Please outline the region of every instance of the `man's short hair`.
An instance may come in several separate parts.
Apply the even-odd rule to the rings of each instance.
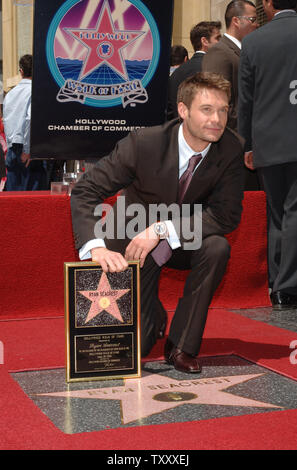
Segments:
[[[274,9],[278,10],[291,9],[295,9],[297,5],[297,0],[273,0],[273,5]]]
[[[175,45],[171,47],[170,66],[180,65],[183,63],[186,57],[188,58],[188,52],[186,48],[184,46],[180,45]]]
[[[254,3],[248,0],[232,0],[227,6],[225,13],[225,22],[227,30],[230,27],[232,20],[233,17],[240,16],[244,15],[246,5],[249,5],[255,7]]]
[[[20,68],[23,72],[23,76],[26,78],[32,77],[32,64],[33,60],[32,59],[32,55],[28,54],[22,56],[19,61],[19,66]]]
[[[206,88],[209,89],[213,89],[225,92],[227,95],[229,102],[231,97],[231,86],[230,82],[221,75],[215,73],[207,72],[199,72],[194,75],[189,77],[184,81],[180,85],[178,89],[177,98],[177,103],[182,102],[190,109],[192,103],[198,91]]]
[[[190,33],[190,38],[194,51],[198,51],[202,48],[202,44],[201,40],[203,36],[204,37],[208,40],[209,40],[215,28],[220,29],[221,29],[222,26],[220,21],[202,21],[194,26],[191,30]]]

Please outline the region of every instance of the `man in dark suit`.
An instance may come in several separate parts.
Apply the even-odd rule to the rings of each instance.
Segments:
[[[221,74],[231,83],[231,98],[229,111],[228,126],[236,131],[237,127],[238,88],[238,71],[242,39],[251,32],[255,30],[257,26],[256,8],[252,2],[245,0],[233,0],[228,4],[225,14],[226,32],[223,36],[218,44],[213,47],[203,59],[201,70]],[[257,173],[245,167],[245,190],[260,190],[260,185]]]
[[[193,49],[195,52],[193,56],[173,72],[169,78],[168,99],[167,119],[169,120],[178,117],[177,102],[177,94],[179,85],[188,77],[202,71],[201,67],[203,55],[207,53],[210,48],[218,42],[221,36],[220,32],[221,26],[221,22],[217,21],[203,21],[193,27],[190,33],[190,38]]]
[[[140,260],[141,274],[141,337],[142,355],[146,357],[157,340],[160,330],[164,331],[165,311],[158,297],[158,282],[163,265],[190,270],[184,289],[172,321],[164,352],[166,361],[180,371],[197,373],[202,370],[196,357],[199,351],[209,306],[215,291],[224,274],[230,253],[230,247],[224,235],[234,230],[240,222],[242,207],[243,148],[239,137],[229,129],[225,129],[228,113],[228,102],[230,98],[230,83],[214,74],[197,74],[185,80],[179,89],[178,108],[182,124],[177,118],[163,125],[132,132],[117,144],[112,153],[98,162],[76,185],[72,191],[71,201],[74,236],[81,260],[90,257],[100,264],[105,272],[115,272],[127,269],[127,261]],[[98,220],[94,213],[95,207],[120,190],[125,204],[119,212],[116,206],[109,214],[116,226],[115,233],[123,235],[115,237],[106,235],[104,241],[95,239]],[[135,214],[135,206],[143,215],[137,235],[130,237],[128,231],[131,227],[131,209]],[[161,204],[175,210],[170,214],[161,212],[152,219],[151,208]],[[198,204],[202,204],[202,212],[197,212]],[[190,227],[191,233],[185,234],[185,227]]]
[[[170,62],[170,76],[174,71],[175,73],[176,69],[189,60],[188,53],[187,49],[183,46],[181,45],[175,45],[171,47]]]
[[[297,307],[297,134],[297,102],[296,98],[297,72],[297,57],[296,53],[297,35],[297,14],[292,8],[296,8],[297,0],[264,0],[263,4],[267,17],[271,21],[244,39],[242,46],[242,53],[239,72],[239,132],[246,140],[245,162],[248,168],[257,168],[262,177],[268,205],[268,251],[269,285],[272,290],[271,299],[275,309]]]
[[[225,16],[226,32],[221,39],[209,52],[203,59],[202,64],[202,70],[223,75],[231,84],[231,99],[229,111],[228,127],[237,130],[237,114],[238,92],[238,70],[241,46],[241,42],[244,37],[256,29],[257,25],[256,9],[253,3],[247,0],[233,0],[228,5],[226,9]]]

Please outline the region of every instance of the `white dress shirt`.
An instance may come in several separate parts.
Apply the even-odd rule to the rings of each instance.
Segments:
[[[8,149],[14,144],[23,144],[23,152],[28,154],[30,150],[30,130],[31,108],[31,91],[32,81],[29,79],[22,79],[15,88],[9,91],[4,100],[3,107],[3,120]]]
[[[292,9],[283,9],[285,10],[281,10],[274,14],[276,15],[273,16],[276,16],[280,14],[280,13],[291,12],[296,13],[296,11]]]
[[[182,175],[186,170],[190,159],[194,154],[197,154],[187,143],[184,137],[183,130],[183,124],[181,124],[179,130],[178,135],[179,157],[179,179]],[[81,260],[89,259],[91,256],[90,250],[97,247],[105,247],[104,240],[100,239],[93,239],[86,243],[82,247],[79,251],[79,256]],[[169,221],[165,221],[168,231],[169,235],[167,240],[171,248],[175,249],[181,246],[181,244],[174,227],[173,222]],[[202,161],[206,156],[211,146],[211,142],[201,153],[202,158],[198,164],[195,169],[196,172]]]
[[[242,45],[240,41],[236,38],[226,33],[223,34],[234,43],[240,49],[242,48]]]

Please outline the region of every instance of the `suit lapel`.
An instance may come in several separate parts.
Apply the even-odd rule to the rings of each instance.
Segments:
[[[192,178],[191,182],[187,191],[184,198],[183,203],[191,203],[195,201],[200,198],[206,190],[210,187],[210,183],[213,178],[217,172],[219,166],[222,159],[222,155],[218,151],[218,147],[217,143],[213,143],[208,153],[199,166],[195,172]]]
[[[221,39],[221,42],[227,46],[231,51],[239,57],[240,57],[241,50],[240,49],[234,42],[224,35]]]
[[[178,202],[179,182],[179,153],[178,138],[179,124],[178,122],[174,128],[173,128],[168,149],[161,160],[160,165],[155,174],[155,182],[158,182],[158,187],[164,180],[164,187],[161,189],[163,194],[162,197],[165,204],[169,205],[173,202]],[[218,150],[218,143],[213,143],[207,155],[203,160],[195,172],[188,189],[185,195],[183,203],[190,203],[197,200],[209,188],[209,184],[213,179],[224,156]]]
[[[164,181],[164,186],[165,187],[161,188],[163,201],[165,204],[170,205],[173,201],[177,201],[178,197],[179,179],[179,157],[178,134],[180,123],[179,125],[179,121],[172,130],[169,146],[167,150],[164,154],[161,159],[160,166],[157,170],[155,175],[156,179],[156,182],[158,185]]]

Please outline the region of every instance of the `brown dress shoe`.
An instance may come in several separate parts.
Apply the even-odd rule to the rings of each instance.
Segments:
[[[165,346],[164,352],[165,360],[168,364],[173,365],[176,370],[187,373],[200,373],[202,369],[199,363],[197,358],[183,351],[178,348],[168,339],[167,340]]]

